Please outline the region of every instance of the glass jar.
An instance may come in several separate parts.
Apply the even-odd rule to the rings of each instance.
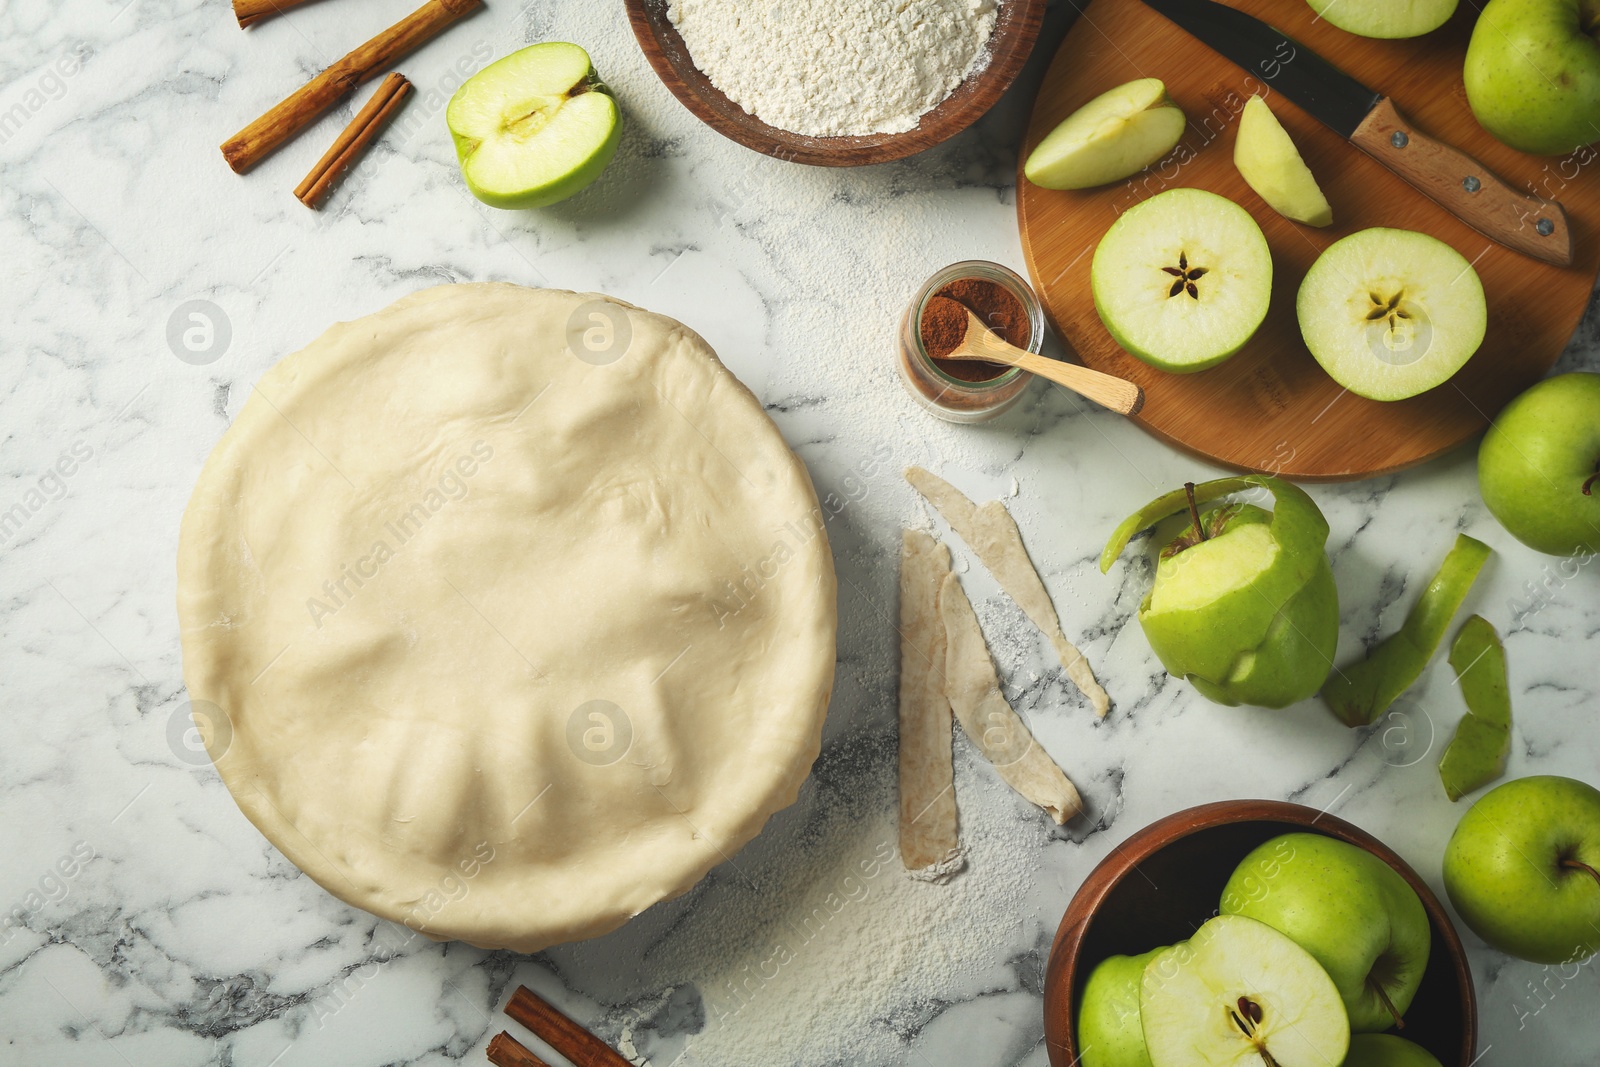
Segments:
[[[921,336],[921,322],[928,301],[945,286],[960,279],[974,279],[993,283],[1009,291],[1022,304],[1029,321],[1028,343],[1016,345],[1038,355],[1041,350],[1046,330],[1043,308],[1026,280],[1002,264],[973,259],[954,263],[935,273],[918,289],[902,317],[897,342],[897,365],[904,385],[918,403],[935,416],[956,423],[977,423],[996,417],[1016,404],[1034,379],[1033,375],[1015,368],[1006,369],[993,378],[975,382],[957,378],[946,372],[928,353]]]

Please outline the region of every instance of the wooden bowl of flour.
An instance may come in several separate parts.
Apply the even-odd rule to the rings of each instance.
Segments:
[[[634,34],[657,75],[685,107],[717,132],[747,147],[780,159],[817,166],[856,166],[886,162],[911,156],[942,142],[971,126],[997,102],[1025,64],[1039,33],[1045,0],[1004,0],[998,5],[996,24],[987,46],[988,63],[968,76],[945,100],[923,115],[918,126],[905,132],[833,137],[811,136],[777,128],[755,117],[720,91],[695,63],[681,35],[668,16],[666,0],[624,0]]]

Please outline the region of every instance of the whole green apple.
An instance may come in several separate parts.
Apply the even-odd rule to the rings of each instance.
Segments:
[[[1600,140],[1600,26],[1600,0],[1490,0],[1479,15],[1466,55],[1464,82],[1470,108],[1483,127],[1504,143],[1525,152],[1542,155],[1563,155]]]
[[[1316,694],[1328,676],[1337,641],[1338,599],[1324,545],[1330,528],[1314,501],[1300,488],[1274,478],[1254,476],[1218,480],[1164,495],[1124,522],[1111,538],[1100,561],[1104,572],[1135,533],[1189,507],[1191,525],[1160,552],[1154,584],[1140,606],[1139,620],[1154,652],[1171,675],[1187,679],[1207,698],[1222,704],[1282,708]],[[1199,505],[1243,490],[1267,488],[1277,500],[1271,513],[1251,503],[1233,502],[1201,512]]]
[[[1555,555],[1600,554],[1600,374],[1578,372],[1543,380],[1513,400],[1500,414],[1485,437],[1478,458],[1480,493],[1492,513],[1513,536],[1536,550]]]
[[[1342,1067],[1441,1067],[1437,1058],[1417,1045],[1394,1035],[1384,1034],[1357,1034],[1352,1037],[1349,1050]]]
[[[1136,956],[1117,955],[1108,958],[1095,967],[1084,987],[1078,1016],[1077,1035],[1081,1067],[1152,1067],[1146,1047],[1140,1012],[1140,987],[1146,964],[1166,948],[1158,948]]]
[[[1429,958],[1431,934],[1428,916],[1417,894],[1393,868],[1369,852],[1345,841],[1315,833],[1291,833],[1272,839],[1251,852],[1238,866],[1223,891],[1221,913],[1245,915],[1272,926],[1305,948],[1327,971],[1343,1000],[1354,1032],[1385,1031],[1398,1023],[1418,990]]]
[[[1491,945],[1522,959],[1548,964],[1581,961],[1600,949],[1600,791],[1585,783],[1560,776],[1534,776],[1508,782],[1487,793],[1470,808],[1456,828],[1444,855],[1443,878],[1449,897],[1466,924]]]

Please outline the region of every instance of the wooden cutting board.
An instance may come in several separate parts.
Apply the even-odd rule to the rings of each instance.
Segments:
[[[1228,466],[1307,480],[1352,480],[1408,467],[1451,450],[1482,430],[1503,405],[1550,370],[1585,312],[1600,263],[1600,156],[1541,160],[1500,145],[1475,122],[1466,102],[1461,70],[1476,11],[1466,3],[1442,30],[1409,42],[1359,39],[1317,19],[1304,0],[1230,0],[1230,5],[1262,18],[1375,90],[1388,94],[1416,127],[1466,151],[1504,178],[1566,205],[1575,241],[1575,266],[1558,269],[1490,242],[1275,92],[1268,79],[1235,66],[1137,0],[1092,0],[1080,14],[1043,80],[1019,161],[1018,214],[1026,265],[1059,336],[1088,366],[1136,380],[1148,399],[1136,422],[1169,443]],[[1161,372],[1128,355],[1109,337],[1093,306],[1088,273],[1096,244],[1121,211],[1166,189],[1185,186],[1212,190],[1244,206],[1262,227],[1274,256],[1273,303],[1263,326],[1248,345],[1224,364],[1190,376]],[[1474,263],[1488,295],[1488,332],[1482,348],[1450,382],[1411,400],[1381,404],[1345,392],[1322,371],[1301,340],[1294,307],[1300,281],[1322,250],[1343,236],[1375,225],[1413,229],[1441,238]],[[1021,178],[1020,161],[1066,116],[1108,88],[1141,77],[1160,77],[1190,120],[1185,138],[1170,157],[1127,182],[1083,192],[1042,190]],[[1231,163],[1238,115],[1249,94],[1266,96],[1334,206],[1335,225],[1319,231],[1277,216],[1246,184]]]

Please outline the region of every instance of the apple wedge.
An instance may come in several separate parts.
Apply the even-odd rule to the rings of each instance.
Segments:
[[[1350,1040],[1348,1018],[1336,987],[1316,959],[1285,935],[1256,920],[1236,915],[1222,915],[1205,922],[1191,940],[1158,955],[1146,967],[1141,983],[1140,1008],[1147,1052],[1153,1067],[1198,1067],[1202,1065],[1236,1065],[1240,1067],[1327,1067],[1343,1062]]]
[[[1333,215],[1331,207],[1294,143],[1264,99],[1253,95],[1243,109],[1235,144],[1234,165],[1251,187],[1271,208],[1287,218],[1316,227],[1332,225]]]
[[[1053,190],[1086,189],[1127,178],[1162,158],[1175,147],[1185,128],[1185,115],[1169,98],[1162,80],[1145,77],[1111,89],[1078,109],[1049,133],[1031,153],[1024,167],[1024,176],[1035,185]]]
[[[467,80],[452,97],[445,114],[466,185],[479,200],[496,207],[510,209],[546,206],[569,197],[594,181],[610,162],[620,141],[620,110],[606,86],[598,79],[586,50],[572,43],[548,42],[526,47],[493,63]]]
[[[1298,320],[1307,348],[1332,378],[1351,392],[1374,401],[1395,401],[1415,396],[1447,381],[1476,353],[1487,331],[1487,307],[1483,286],[1471,263],[1449,245],[1429,235],[1400,229],[1372,228],[1350,235],[1328,247],[1307,272],[1297,295]]]

